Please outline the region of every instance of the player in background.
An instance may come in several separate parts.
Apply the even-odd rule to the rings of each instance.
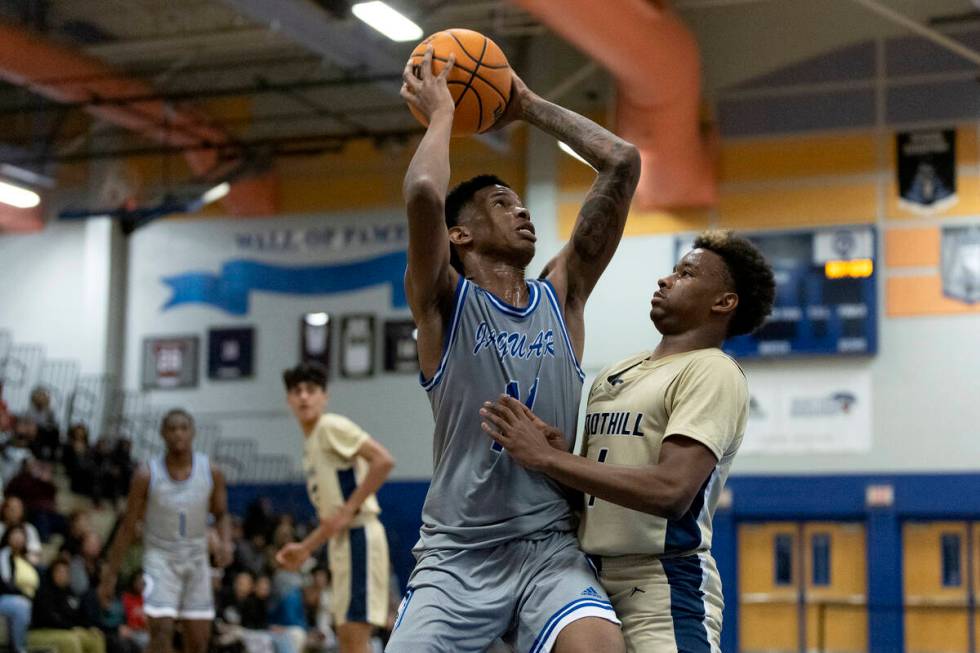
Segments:
[[[484,174],[464,182],[447,194],[450,177],[450,136],[455,107],[446,80],[453,59],[438,76],[432,73],[430,47],[416,75],[406,66],[402,95],[429,123],[403,181],[409,228],[408,263],[405,282],[408,300],[418,329],[418,350],[422,380],[435,416],[433,479],[424,504],[416,565],[386,650],[395,653],[484,651],[502,635],[520,652],[622,651],[618,621],[574,537],[575,519],[563,487],[540,474],[527,472],[482,436],[478,408],[504,390],[558,423],[567,449],[572,446],[583,377],[578,363],[584,350],[584,305],[620,241],[639,174],[639,155],[634,147],[588,119],[536,96],[514,75],[510,103],[498,126],[520,119],[570,145],[597,170],[597,177],[586,198],[569,241],[546,267],[540,279],[526,280],[525,271],[535,253],[535,226],[519,195],[500,179]]]
[[[674,651],[681,653],[720,653],[723,602],[721,580],[711,554],[712,518],[747,423],[749,395],[744,374],[736,362],[720,350],[726,337],[754,332],[771,312],[775,291],[772,269],[752,243],[727,231],[703,233],[668,276],[661,278],[651,303],[650,318],[663,338],[654,350],[641,352],[602,370],[592,385],[584,425],[584,454],[580,457],[549,445],[555,431],[520,403],[505,396],[481,409],[484,430],[519,463],[588,495],[579,533],[583,549],[591,555],[620,618],[629,652]]]
[[[221,543],[215,555],[216,565],[226,567],[232,560],[231,525],[228,517],[226,483],[222,472],[211,464],[206,454],[193,452],[192,445],[195,432],[193,417],[182,409],[173,409],[162,418],[160,433],[165,443],[165,453],[140,468],[134,475],[121,524],[109,548],[99,587],[100,598],[105,605],[115,593],[119,568],[125,553],[132,541],[138,521],[143,520],[144,612],[147,618],[150,637],[148,653],[169,653],[172,649],[175,622],[181,621],[185,653],[203,653],[207,650],[212,623],[215,615],[208,547],[208,515],[213,515]]]
[[[383,628],[387,625],[389,594],[389,554],[385,530],[378,517],[380,510],[375,494],[387,478],[394,466],[394,460],[388,450],[347,417],[325,412],[328,400],[325,371],[317,365],[304,363],[283,372],[288,404],[304,436],[303,464],[310,500],[319,516],[319,526],[301,542],[287,544],[277,553],[276,560],[287,569],[297,570],[321,545],[329,542],[328,551],[332,588],[331,608],[341,653],[369,653],[372,628]]]

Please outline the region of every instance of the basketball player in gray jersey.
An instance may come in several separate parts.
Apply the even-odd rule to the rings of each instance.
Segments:
[[[214,515],[221,542],[215,562],[222,567],[230,563],[232,551],[230,521],[227,515],[227,495],[225,479],[219,469],[211,465],[207,455],[193,452],[194,423],[191,415],[177,408],[167,413],[161,422],[161,433],[166,445],[165,454],[153,459],[134,475],[122,521],[109,550],[99,589],[100,598],[106,603],[115,591],[117,573],[124,554],[132,540],[137,522],[143,519],[144,612],[147,617],[150,634],[149,653],[167,653],[171,652],[175,620],[183,621],[184,653],[204,653],[207,649],[214,609],[207,541],[209,513]]]
[[[480,428],[480,405],[504,392],[554,419],[569,449],[573,443],[583,375],[579,367],[584,344],[584,304],[618,245],[640,171],[636,148],[587,119],[535,96],[515,75],[508,109],[499,124],[521,119],[570,145],[599,172],[580,212],[571,240],[548,265],[540,279],[526,280],[525,270],[535,253],[535,227],[520,197],[502,180],[485,174],[465,182],[446,195],[450,177],[449,144],[454,105],[443,75],[433,75],[429,49],[417,77],[406,67],[402,96],[428,119],[428,126],[403,182],[409,223],[407,294],[417,327],[422,384],[429,397],[435,419],[433,480],[423,508],[421,536],[415,550],[417,561],[387,652],[483,652],[500,636],[521,651],[566,653],[625,650],[616,615],[576,542],[574,516],[564,489],[544,476],[521,468],[499,447],[491,447]]]

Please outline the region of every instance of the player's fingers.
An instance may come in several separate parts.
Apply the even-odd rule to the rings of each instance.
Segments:
[[[501,432],[497,430],[491,425],[484,421],[485,422],[481,422],[481,428],[494,440],[504,446],[506,438]]]
[[[413,104],[417,104],[417,97],[415,93],[410,90],[406,84],[403,84],[400,90],[400,94],[403,99],[408,103]]]
[[[454,65],[455,61],[455,53],[451,53],[448,58],[448,59],[438,77],[439,80],[446,80],[450,72]]]
[[[415,64],[413,64],[411,60],[407,62],[403,72],[403,83],[411,88],[415,88],[421,85],[421,81],[416,73]]]
[[[431,45],[426,48],[423,58],[421,69],[421,74],[422,80],[432,79],[432,61],[434,54],[434,50]]]
[[[486,405],[480,412],[481,416],[498,428],[502,430],[509,426],[509,419],[505,412],[498,407],[491,404],[492,405]]]
[[[498,403],[508,410],[515,418],[523,416],[525,405],[520,401],[509,395],[502,395],[498,401]]]

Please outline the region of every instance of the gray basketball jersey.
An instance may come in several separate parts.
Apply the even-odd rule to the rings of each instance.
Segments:
[[[440,364],[431,379],[420,379],[430,399],[435,420],[433,478],[423,507],[420,549],[489,547],[517,538],[531,538],[576,527],[564,490],[544,475],[521,468],[481,428],[481,405],[506,393],[520,400],[542,419],[563,431],[569,450],[574,442],[583,374],[576,359],[553,287],[545,280],[528,280],[529,300],[526,308],[515,308],[473,283],[462,278],[456,289],[453,313]]]
[[[150,483],[144,522],[144,540],[147,546],[176,556],[185,557],[207,554],[207,530],[213,481],[209,460],[206,454],[195,452],[190,476],[181,482],[172,479],[167,469],[163,455],[153,458],[149,463]]]

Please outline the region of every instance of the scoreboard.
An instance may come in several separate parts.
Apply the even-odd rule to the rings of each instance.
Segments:
[[[864,355],[877,353],[877,329],[876,230],[870,226],[854,226],[786,232],[743,233],[759,248],[773,267],[776,280],[776,297],[772,314],[757,333],[729,338],[724,345],[724,351],[738,358],[839,354]],[[690,248],[693,238],[677,238],[675,245],[678,258]]]

